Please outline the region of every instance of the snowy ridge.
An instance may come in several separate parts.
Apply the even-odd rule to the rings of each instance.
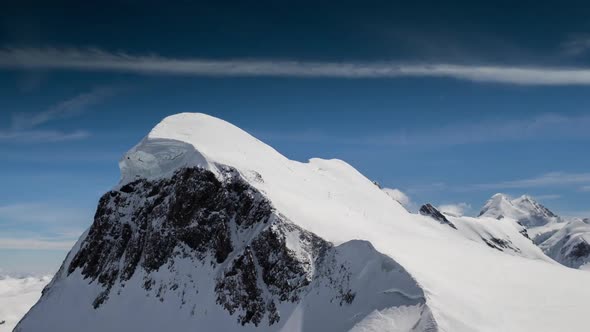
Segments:
[[[532,331],[587,330],[585,316],[590,289],[581,286],[590,282],[590,274],[553,263],[509,222],[448,217],[457,230],[426,216],[410,213],[346,162],[338,160],[313,159],[306,163],[292,161],[232,124],[206,115],[185,113],[166,118],[121,160],[122,182],[102,199],[93,226],[74,248],[37,305],[27,315],[16,330],[25,332],[50,323],[62,331],[76,331],[82,321],[99,330],[129,330],[128,323],[147,331],[175,330],[232,331],[252,330],[285,331]],[[279,287],[266,271],[280,262],[279,273],[286,273],[292,281]],[[246,197],[257,197],[253,202],[268,202],[269,208],[239,207]],[[218,200],[200,200],[198,190],[213,190]],[[257,248],[256,243],[278,243],[270,249]],[[270,233],[278,241],[256,241]],[[511,243],[495,242],[491,238],[509,239]],[[282,317],[274,324],[275,311]],[[182,307],[182,290],[187,304]],[[253,317],[261,318],[257,328]],[[64,323],[63,316],[75,317]],[[345,272],[333,269],[343,265]],[[264,263],[265,256],[275,263]],[[161,212],[143,214],[148,210]]]
[[[588,264],[590,261],[590,224],[580,219],[575,219],[568,222],[557,224],[553,227],[545,227],[541,229],[536,229],[537,234],[534,240],[547,255],[564,265],[573,268],[588,269]]]

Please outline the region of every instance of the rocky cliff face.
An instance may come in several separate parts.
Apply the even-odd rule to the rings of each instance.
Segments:
[[[93,223],[78,249],[71,252],[52,284],[48,286],[40,302],[18,327],[16,331],[32,331],[33,323],[43,322],[42,307],[54,302],[58,288],[70,279],[80,278],[93,289],[93,297],[80,302],[87,313],[91,309],[99,312],[126,297],[126,288],[140,289],[149,297],[165,306],[172,302],[178,305],[178,310],[195,318],[196,325],[204,306],[213,307],[205,310],[224,310],[228,321],[236,321],[237,326],[265,327],[270,330],[285,325],[295,306],[305,303],[310,307],[329,306],[343,317],[353,309],[359,315],[351,319],[332,322],[333,316],[310,313],[310,317],[319,326],[349,329],[374,310],[392,306],[410,305],[421,308],[412,320],[427,327],[421,330],[436,330],[436,326],[426,306],[422,291],[405,270],[389,258],[378,253],[366,242],[358,241],[336,246],[297,226],[275,211],[264,195],[244,181],[237,171],[230,167],[218,165],[221,175],[220,179],[210,171],[198,167],[178,169],[171,177],[157,180],[137,179],[105,194],[100,200]],[[395,292],[360,295],[361,303],[356,303],[359,292],[365,292],[371,283],[383,278]],[[358,273],[367,273],[367,267],[358,268],[368,260],[380,262],[371,268],[377,279],[358,282]],[[53,326],[65,331],[83,328],[72,322]],[[364,254],[363,263],[356,257],[359,253]],[[367,296],[373,297],[367,307]],[[141,306],[140,298],[134,305]]]
[[[448,225],[450,227],[456,230],[456,226],[451,222],[437,209],[429,203],[426,204],[421,206],[419,210],[420,214],[425,216],[429,216],[437,221],[442,224]]]
[[[188,168],[177,171],[171,178],[157,181],[137,180],[105,194],[100,200],[93,223],[84,242],[67,269],[69,275],[79,268],[84,278],[100,283],[105,289],[93,302],[95,309],[108,299],[112,286],[116,283],[126,283],[140,267],[147,272],[157,271],[174,256],[183,255],[200,261],[209,260],[212,265],[223,263],[234,248],[236,239],[232,239],[232,231],[238,234],[257,224],[267,224],[271,214],[270,204],[261,195],[239,179],[234,170],[225,167],[226,178],[222,183],[211,172],[198,168]],[[154,285],[148,276],[144,281],[144,288],[149,289]]]

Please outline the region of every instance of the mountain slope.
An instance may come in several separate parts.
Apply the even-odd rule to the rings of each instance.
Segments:
[[[294,330],[299,326],[307,331],[336,330],[349,330],[374,311],[399,307],[412,308],[403,318],[410,327],[420,323],[429,328],[435,326],[421,289],[406,271],[390,258],[379,253],[366,241],[351,241],[335,246],[290,222],[272,209],[269,201],[240,178],[234,169],[218,166],[223,175],[221,182],[209,171],[199,168],[181,168],[169,178],[150,181],[142,179],[128,183],[104,195],[99,204],[94,223],[45,293],[42,301],[34,307],[29,316],[42,315],[43,319],[25,319],[18,328],[24,330],[46,329],[72,332],[87,324],[86,330],[116,330],[121,328],[122,322],[139,321],[128,328],[146,331],[160,331],[169,325],[177,330],[191,330],[192,326],[199,326],[205,331],[231,330],[243,325],[248,330]],[[63,302],[62,298],[77,298],[81,293],[88,303],[80,307],[77,301]],[[129,315],[125,307],[147,306],[134,317]],[[63,320],[60,312],[67,312],[84,320]],[[158,314],[159,306],[168,310],[165,318]],[[139,297],[143,292],[149,299]]]
[[[573,268],[590,269],[590,223],[584,220],[579,219],[575,219],[554,226],[543,229],[536,228],[537,235],[534,240],[543,251],[550,257],[564,265]]]
[[[102,198],[92,227],[77,243],[41,299],[17,327],[17,331],[33,331],[48,326],[61,331],[78,331],[82,326],[97,330],[216,330],[347,331],[532,331],[587,330],[585,317],[590,289],[581,286],[590,281],[590,274],[553,263],[541,253],[535,258],[497,250],[427,216],[412,214],[344,161],[313,159],[306,163],[292,161],[230,123],[201,114],[180,114],[166,118],[121,160],[122,182]],[[471,221],[449,219],[460,230]],[[507,228],[517,239],[519,230]]]
[[[425,204],[420,208],[419,213],[430,218],[439,223],[451,227],[458,234],[466,239],[476,242],[489,247],[493,249],[507,254],[554,263],[552,259],[546,256],[540,248],[531,241],[525,228],[516,221],[510,218],[497,219],[485,217],[474,218],[465,216],[457,216],[453,214],[441,212],[430,204]]]

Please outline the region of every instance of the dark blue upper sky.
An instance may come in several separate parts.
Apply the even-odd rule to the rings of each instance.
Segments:
[[[416,205],[429,201],[437,205],[454,204],[474,215],[489,196],[499,191],[514,195],[530,193],[558,213],[590,217],[590,159],[588,155],[590,116],[590,63],[590,7],[579,3],[488,3],[463,2],[429,4],[326,2],[322,4],[282,1],[231,4],[216,2],[162,2],[38,3],[25,1],[18,4],[4,4],[0,13],[0,178],[0,258],[0,270],[25,271],[50,268],[60,260],[73,239],[90,224],[98,198],[119,180],[117,161],[123,153],[139,141],[162,117],[179,112],[203,112],[228,120],[265,141],[290,158],[303,161],[313,157],[341,158],[384,186],[402,189]]]
[[[587,36],[590,26],[587,19],[590,9],[585,2],[571,2],[457,1],[448,2],[368,1],[361,5],[356,1],[324,2],[310,1],[259,1],[255,2],[235,1],[177,1],[170,3],[159,1],[123,1],[86,3],[70,1],[41,2],[29,1],[3,5],[0,36],[6,46],[95,47],[141,53],[151,52],[169,56],[206,57],[278,57],[316,60],[321,59],[344,60],[357,59],[390,60],[394,58],[417,60],[425,59],[471,61],[528,62],[533,55],[538,61],[560,63],[553,57],[566,40]]]

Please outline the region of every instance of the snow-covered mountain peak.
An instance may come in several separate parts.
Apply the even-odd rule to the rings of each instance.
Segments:
[[[541,204],[536,201],[531,197],[527,195],[523,195],[517,198],[512,201],[513,206],[514,205],[522,210],[528,211],[533,214],[547,218],[557,218],[558,216]]]
[[[271,147],[257,139],[243,130],[226,121],[201,113],[180,113],[166,118],[156,125],[148,135],[148,139],[165,139],[179,141],[190,144],[210,161],[224,164],[251,163],[256,162],[255,158],[260,158],[262,163],[270,160],[283,161],[287,159]]]
[[[501,219],[505,217],[505,211],[511,211],[513,208],[509,198],[506,194],[497,193],[492,196],[486,203],[480,212],[479,216],[493,217],[494,218]]]
[[[497,193],[493,195],[492,195],[491,199],[505,199],[509,200],[510,198],[509,196],[503,193]]]
[[[537,203],[531,196],[524,194],[519,197],[515,198],[516,199],[511,200],[512,204],[519,206],[527,207],[531,208],[535,206]]]
[[[561,221],[559,217],[528,195],[523,195],[514,199],[505,194],[499,193],[492,196],[484,206],[479,215],[481,217],[489,217],[498,219],[509,218],[516,220],[523,225],[529,227],[538,226]]]
[[[411,213],[354,168],[341,160],[312,159],[306,163],[290,160],[242,130],[226,122],[206,115],[185,113],[166,118],[121,160],[122,182],[101,197],[91,228],[79,239],[39,301],[18,325],[16,332],[47,330],[64,331],[105,331],[109,330],[176,331],[393,331],[416,332],[449,331],[554,331],[565,325],[573,331],[587,328],[585,316],[590,289],[578,286],[589,282],[590,275],[557,265],[519,231],[514,220],[441,216],[456,227],[432,221],[440,215],[433,206],[426,206],[425,216]],[[499,195],[490,202],[489,210],[519,209]],[[531,274],[539,278],[522,278]]]
[[[120,163],[122,183],[130,182],[138,178],[145,178],[152,179],[169,176],[176,170],[183,167],[198,167],[206,169],[218,174],[217,164],[229,165],[241,169],[265,169],[284,163],[287,159],[270,147],[239,128],[223,120],[201,113],[181,113],[167,117],[154,127],[146,137],[123,157]]]
[[[119,186],[137,179],[155,180],[172,176],[176,170],[187,167],[198,167],[213,172],[219,179],[223,179],[223,167],[228,166],[234,169],[251,185],[271,199],[275,207],[291,220],[300,220],[306,229],[316,232],[327,233],[334,237],[329,240],[340,243],[345,242],[353,238],[359,220],[370,219],[367,211],[377,211],[381,205],[387,205],[393,215],[408,213],[398,202],[394,201],[368,179],[343,160],[313,158],[306,163],[290,160],[271,147],[239,128],[225,121],[208,115],[197,113],[181,113],[166,118],[153,128],[146,138],[128,152],[120,162],[122,180]],[[363,195],[358,195],[357,188],[363,188]],[[313,210],[321,210],[321,213],[308,213]],[[301,206],[306,206],[308,210],[301,210]],[[334,227],[338,228],[339,232],[334,232]],[[379,215],[380,220],[386,215]]]
[[[513,199],[503,194],[495,194],[486,204],[480,213],[480,217],[488,217],[498,219],[508,218],[517,221],[522,227],[522,234],[530,237],[537,246],[542,249],[544,253],[558,262],[568,267],[584,269],[590,269],[590,224],[587,219],[577,218],[562,218],[557,215],[530,196],[526,195]]]

